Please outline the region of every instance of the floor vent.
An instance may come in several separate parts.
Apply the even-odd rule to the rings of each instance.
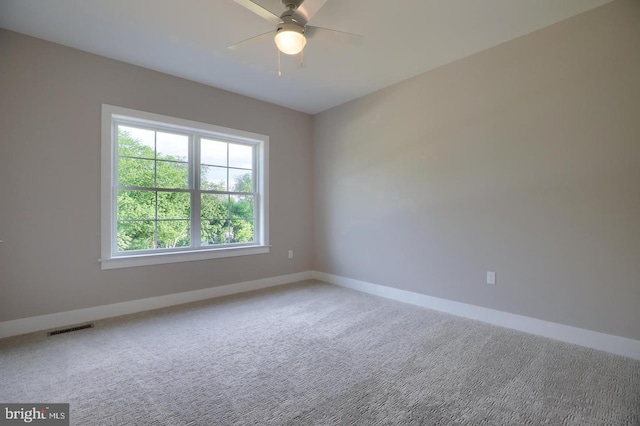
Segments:
[[[83,324],[85,325],[81,325],[68,328],[51,331],[47,333],[47,336],[52,336],[60,334],[72,332],[85,329],[92,328],[93,328],[93,324]]]

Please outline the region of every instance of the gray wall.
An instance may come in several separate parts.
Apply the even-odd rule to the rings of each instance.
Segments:
[[[640,1],[620,0],[315,116],[313,145],[315,222],[314,265],[318,271],[640,340],[640,47]],[[497,271],[497,286],[485,284],[485,270]]]
[[[5,240],[0,246],[0,322],[15,319],[205,288],[303,271],[311,269],[310,245],[311,235],[311,176],[310,172],[311,116],[213,88],[10,32],[0,30],[0,239]],[[115,105],[269,135],[270,139],[270,237],[273,247],[270,254],[102,271],[97,260],[100,256],[100,110],[102,102]],[[288,249],[296,250],[294,260],[287,259]]]

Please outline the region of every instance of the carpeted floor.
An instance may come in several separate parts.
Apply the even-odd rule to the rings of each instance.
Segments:
[[[640,362],[609,354],[472,321],[314,281],[97,322],[95,328],[46,338],[42,333],[0,340],[0,402],[70,402],[72,425],[527,425],[640,425]]]

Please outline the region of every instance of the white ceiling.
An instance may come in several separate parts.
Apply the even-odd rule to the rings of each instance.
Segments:
[[[299,69],[294,58],[282,55],[282,77],[278,77],[277,51],[272,41],[268,40],[238,51],[227,50],[227,46],[273,29],[273,25],[230,0],[0,0],[0,27],[231,91],[308,113],[314,114],[445,64],[507,41],[611,1],[603,0],[329,0],[311,21],[312,25],[365,35],[362,46],[344,45],[310,39],[304,52],[305,66]],[[273,11],[284,10],[278,0],[255,0]]]

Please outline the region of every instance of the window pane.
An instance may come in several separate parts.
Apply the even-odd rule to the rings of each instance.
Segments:
[[[156,186],[159,188],[170,188],[189,189],[189,172],[188,163],[181,163],[166,161],[157,161],[156,164],[157,171],[156,180]]]
[[[189,140],[188,136],[161,132],[157,132],[156,149],[156,158],[160,160],[173,160],[186,162],[188,161],[189,143],[188,145]]]
[[[201,220],[201,244],[206,245],[227,244],[229,241],[230,231],[229,224],[229,220],[225,219],[214,219],[210,220]]]
[[[227,191],[227,168],[208,166],[203,165],[201,168],[201,180],[200,185],[201,189],[208,190]]]
[[[189,193],[166,192],[159,191],[157,194],[158,214],[158,219],[189,219],[191,210],[190,195]]]
[[[250,193],[253,192],[252,172],[250,171],[235,169],[229,169],[229,191],[236,192],[246,192]]]
[[[240,218],[252,220],[254,216],[254,209],[253,196],[244,196],[232,195],[230,205],[231,218]]]
[[[120,125],[118,127],[118,155],[123,156],[128,156],[146,158],[151,159],[155,158],[155,131]]]
[[[117,197],[117,220],[129,220],[133,219],[138,220],[154,220],[156,216],[156,203],[155,192],[151,191],[127,191],[119,190]]]
[[[225,219],[229,217],[229,195],[213,194],[201,194],[201,219]]]
[[[254,238],[254,230],[253,221],[245,220],[235,219],[231,221],[231,226],[230,243],[238,243],[253,242]]]
[[[229,167],[234,167],[238,168],[251,169],[253,168],[253,147],[248,145],[229,144]]]
[[[221,166],[227,167],[227,143],[206,139],[201,139],[201,157],[200,162],[203,164]]]
[[[166,220],[158,222],[157,248],[165,248],[186,247],[190,246],[190,220]]]
[[[154,179],[155,161],[151,160],[145,160],[122,157],[118,159],[118,185],[123,186],[154,187]]]
[[[154,249],[154,242],[155,222],[151,221],[118,221],[117,240],[117,251],[143,250]]]

